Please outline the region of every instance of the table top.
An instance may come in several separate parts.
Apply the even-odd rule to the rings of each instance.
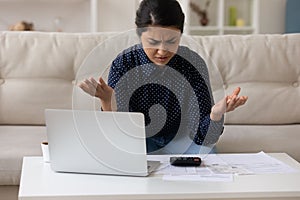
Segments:
[[[19,194],[19,200],[26,200],[37,199],[41,200],[60,199],[70,199],[74,200],[81,199],[87,200],[104,199],[230,199],[234,198],[241,199],[268,199],[274,197],[278,199],[300,199],[300,164],[285,153],[273,153],[268,155],[280,160],[299,171],[295,173],[279,174],[246,175],[234,176],[234,182],[215,182],[193,181],[169,181],[163,180],[161,175],[151,175],[148,177],[134,177],[120,176],[98,175],[83,174],[61,173],[57,173],[51,170],[49,163],[44,163],[42,157],[24,157]]]

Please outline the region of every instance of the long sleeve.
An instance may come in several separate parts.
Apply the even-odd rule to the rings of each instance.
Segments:
[[[211,88],[210,83],[208,70],[205,62],[199,55],[194,52],[185,49],[181,54],[185,61],[183,63],[183,69],[178,69],[184,75],[191,85],[193,90],[188,92],[184,110],[188,113],[185,113],[187,122],[190,132],[190,136],[196,144],[203,145],[208,145],[216,143],[223,131],[223,126],[224,118],[217,122],[210,119],[211,108],[214,104],[214,102]]]

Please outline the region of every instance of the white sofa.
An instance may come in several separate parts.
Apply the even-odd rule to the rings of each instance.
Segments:
[[[224,133],[217,144],[218,152],[285,152],[300,161],[300,56],[300,33],[291,35],[277,35],[217,36],[193,37],[194,41],[203,48],[203,56],[209,66],[214,94],[218,95],[220,88],[214,76],[216,72],[210,66],[217,66],[224,83],[225,93],[229,93],[237,86],[242,87],[242,95],[249,95],[249,100],[246,105],[227,115]],[[41,155],[40,142],[47,140],[44,123],[44,108],[64,108],[71,109],[74,102],[73,95],[77,72],[86,57],[93,48],[115,34],[107,33],[87,33],[83,34],[65,33],[18,32],[0,32],[0,199],[17,199],[17,195],[23,156],[36,156]],[[121,44],[112,41],[113,47],[104,45],[105,49],[118,48]],[[99,71],[103,70],[99,65]]]

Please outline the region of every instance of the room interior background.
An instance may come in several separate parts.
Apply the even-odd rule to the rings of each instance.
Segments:
[[[125,31],[135,27],[134,23],[135,13],[139,3],[139,0],[0,0],[0,31],[8,30],[11,25],[23,20],[33,23],[35,31],[52,31],[75,32],[106,32]],[[257,12],[258,18],[258,33],[264,33],[279,34],[285,32],[285,13],[287,0],[242,0],[243,1],[249,1],[258,2],[258,5],[253,12]],[[225,2],[233,4],[241,0],[210,0],[210,8],[219,1]],[[185,5],[187,1],[193,1],[203,7],[203,4],[208,0],[179,0],[181,4]],[[208,14],[217,16],[218,8]],[[246,9],[250,9],[253,3],[250,3]],[[241,12],[249,12],[246,10],[242,10]],[[186,15],[190,15],[192,13],[186,13]],[[183,8],[186,12],[186,7]]]

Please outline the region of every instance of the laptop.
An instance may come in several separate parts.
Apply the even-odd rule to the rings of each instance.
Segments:
[[[144,117],[143,113],[123,112],[113,112],[93,111],[75,110],[45,109],[46,128],[49,148],[50,164],[52,169],[57,172],[87,173],[92,174],[124,175],[133,176],[147,176],[160,165],[160,161],[147,161],[146,144],[146,140]]]

